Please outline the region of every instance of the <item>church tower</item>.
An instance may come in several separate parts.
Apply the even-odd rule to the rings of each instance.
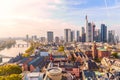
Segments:
[[[96,42],[94,42],[92,48],[92,56],[93,60],[94,58],[98,58],[97,47]]]

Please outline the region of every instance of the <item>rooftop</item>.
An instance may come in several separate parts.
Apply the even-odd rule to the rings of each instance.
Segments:
[[[102,51],[108,51],[104,48],[97,48],[97,50]]]
[[[34,72],[30,73],[26,73],[23,78],[23,80],[43,80],[44,73]]]
[[[88,79],[92,80],[96,80],[96,76],[94,72],[92,71],[87,70],[83,70],[83,72],[82,72],[84,77],[86,78],[84,79],[90,80]]]

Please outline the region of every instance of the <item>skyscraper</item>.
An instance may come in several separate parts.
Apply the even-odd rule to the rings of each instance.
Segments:
[[[89,30],[88,23],[87,14],[85,18],[86,20],[86,42],[89,42]]]
[[[101,24],[101,42],[107,42],[107,26],[105,24]]]
[[[92,23],[88,23],[88,20],[86,15],[86,42],[93,42],[94,36],[94,31],[95,25]]]
[[[96,29],[95,32],[94,40],[95,39],[94,41],[99,42],[101,41],[100,34],[101,36],[100,29]]]
[[[72,43],[75,39],[75,32],[73,31],[71,31],[71,41]]]
[[[117,35],[115,35],[115,44],[118,44],[119,42],[119,36]]]
[[[32,38],[32,40],[37,40],[37,35],[33,35]]]
[[[76,34],[76,41],[79,42],[80,42],[80,31],[77,31]]]
[[[53,42],[54,37],[53,36],[53,32],[52,31],[48,31],[47,34],[47,41],[49,42]]]
[[[92,34],[91,38],[91,42],[95,41],[95,27],[96,27],[94,23],[92,23],[92,30],[91,34]]]
[[[70,42],[71,40],[71,29],[64,29],[64,41],[66,42]]]
[[[29,40],[29,35],[27,33],[26,38],[26,40]]]
[[[114,43],[115,41],[115,31],[113,30],[109,30],[108,33],[108,42],[110,43]]]
[[[88,23],[88,30],[86,34],[88,35],[86,37],[87,42],[92,42],[93,40],[93,35],[92,31],[93,33],[92,24],[90,23]],[[87,33],[88,33],[89,34],[87,34]]]
[[[60,41],[59,37],[56,36],[55,39],[55,43],[59,43]]]
[[[84,27],[81,27],[81,31],[79,32],[81,32],[80,37],[81,35],[81,42],[85,42],[86,38],[85,29]]]

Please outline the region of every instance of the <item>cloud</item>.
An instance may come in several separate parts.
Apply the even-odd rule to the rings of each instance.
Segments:
[[[67,1],[69,0],[64,0],[64,4],[69,5],[77,5],[86,4],[87,2],[87,0],[71,0]]]
[[[1,9],[0,17],[4,17],[8,16],[6,17],[17,16],[21,16],[36,17],[44,17],[42,18],[46,17],[45,18],[49,17],[51,13],[50,14],[50,10],[52,10],[56,9],[56,6],[54,5],[48,5],[51,3],[58,3],[59,1],[60,0],[54,1],[56,0],[1,0],[0,3],[0,11]]]
[[[106,9],[104,1],[100,0],[59,0],[0,0],[0,29],[1,27],[0,34],[1,32],[0,36],[8,36],[8,35],[12,36],[16,36],[20,35],[23,36],[29,33],[30,35],[34,34],[43,35],[45,36],[47,34],[45,34],[47,30],[52,30],[58,35],[63,35],[64,31],[63,33],[64,28],[75,28],[75,30],[80,29],[79,25],[85,26],[85,15],[88,14],[89,20],[91,23],[92,21],[95,22],[99,27],[100,25],[100,23],[103,22],[106,24],[112,25],[113,24],[119,24],[120,16],[120,5],[120,1],[118,0],[114,3],[114,0],[107,0],[106,4],[110,3]],[[110,16],[106,16],[108,15],[105,13],[109,13]],[[98,2],[96,3],[93,2]],[[76,25],[78,26],[75,26]]]
[[[2,37],[7,35],[8,37],[15,36],[17,37],[18,36],[22,37],[26,35],[27,34],[31,35],[30,36],[34,35],[38,35],[38,37],[42,36],[46,36],[47,31],[53,31],[55,36],[63,36],[64,30],[65,28],[69,28],[75,30],[79,30],[79,27],[77,26],[75,26],[69,23],[62,22],[57,20],[53,20],[47,19],[45,21],[45,19],[41,21],[40,19],[40,21],[36,19],[37,20],[29,19],[30,20],[26,19],[22,20],[24,19],[17,19],[13,21],[15,23],[8,26],[7,26],[3,25],[5,26],[1,29],[3,30],[0,30],[2,33],[1,35],[0,33],[1,38]]]
[[[118,4],[116,5],[120,4],[120,0],[115,0],[115,4]]]

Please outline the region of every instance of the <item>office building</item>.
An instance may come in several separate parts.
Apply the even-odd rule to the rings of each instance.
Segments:
[[[77,31],[76,34],[76,41],[79,42],[80,42],[80,31]]]
[[[107,26],[105,24],[101,24],[101,42],[104,42],[102,43],[107,42]]]
[[[115,35],[115,44],[118,44],[119,42],[119,36],[117,35]]]
[[[87,14],[85,20],[86,18],[86,42],[89,42],[89,30],[88,23]]]
[[[85,42],[86,40],[85,28],[83,27],[81,27],[81,31],[79,32],[81,32],[80,37],[81,35],[81,42]]]
[[[101,36],[100,29],[96,29],[95,32],[94,40],[95,39],[94,41],[99,42],[101,41],[100,34]]]
[[[46,42],[46,38],[44,37],[40,37],[40,42]]]
[[[88,31],[86,32],[87,36],[86,37],[86,42],[92,42],[93,40],[93,35],[92,31],[93,33],[92,24],[90,23],[88,23]],[[89,34],[87,34],[87,33],[88,33]]]
[[[26,38],[26,40],[29,40],[29,35],[27,33]]]
[[[96,26],[93,22],[92,24],[92,30],[91,35],[92,33],[91,40],[92,42],[95,41],[95,28]]]
[[[92,23],[88,23],[88,20],[86,15],[86,42],[93,42],[94,40],[94,31],[95,25]]]
[[[32,40],[37,40],[37,35],[33,35],[32,38]]]
[[[64,41],[67,42],[71,42],[71,29],[64,29]]]
[[[48,31],[47,34],[47,41],[49,42],[53,42],[54,36],[52,31]]]
[[[60,41],[59,37],[56,36],[55,39],[55,43],[59,43]]]
[[[71,31],[71,42],[75,41],[75,31]]]
[[[115,43],[115,31],[113,30],[109,30],[108,33],[108,43]]]

